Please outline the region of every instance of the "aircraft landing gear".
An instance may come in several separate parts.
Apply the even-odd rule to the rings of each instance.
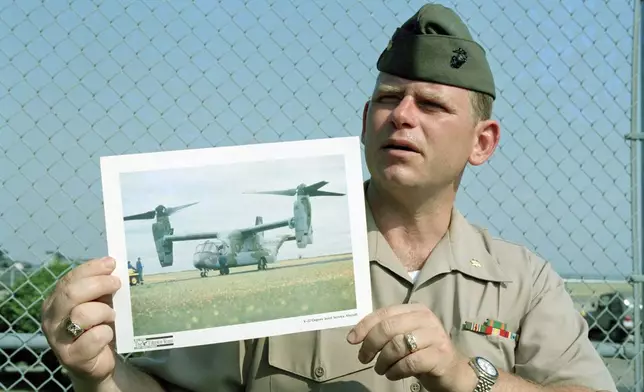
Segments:
[[[266,270],[267,268],[267,262],[265,258],[263,257],[262,256],[258,262],[258,270]]]
[[[228,275],[230,271],[229,272],[229,268],[228,266],[223,266],[220,270],[219,269],[220,275]]]
[[[200,276],[203,278],[207,277],[208,275],[208,270],[203,270],[200,272]]]

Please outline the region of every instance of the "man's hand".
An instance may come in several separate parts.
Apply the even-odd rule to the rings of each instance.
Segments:
[[[90,260],[76,267],[59,279],[53,292],[43,303],[42,312],[42,329],[51,348],[58,360],[74,379],[82,380],[93,385],[99,385],[113,375],[116,359],[113,347],[115,311],[112,307],[111,296],[122,286],[119,278],[111,275],[115,268],[115,260],[111,258]],[[76,323],[86,330],[76,338],[66,330],[68,320]]]
[[[112,274],[116,266],[114,259],[108,257],[89,261],[76,267],[59,279],[53,292],[42,304],[42,329],[53,352],[60,363],[67,371],[73,383],[73,391],[82,392],[86,391],[97,392],[124,392],[145,390],[151,392],[159,392],[164,391],[155,379],[122,361],[114,349],[114,335],[113,324],[116,316],[112,304],[111,296],[121,287],[120,279]],[[79,336],[75,337],[66,330],[68,320],[72,321],[85,329]]]
[[[390,380],[397,380],[416,375],[427,389],[452,390],[449,386],[457,382],[460,372],[467,367],[467,359],[457,352],[439,319],[423,304],[403,304],[377,310],[364,318],[352,330],[346,338],[352,344],[362,343],[358,359],[363,363],[369,363],[378,355],[374,370],[379,374],[385,376]],[[415,347],[410,347],[407,338],[415,339]],[[474,380],[474,373],[472,369],[468,378]]]

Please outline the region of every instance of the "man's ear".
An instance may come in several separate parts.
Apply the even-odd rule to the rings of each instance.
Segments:
[[[366,119],[369,108],[369,101],[366,101],[363,110],[362,122],[361,139],[362,144],[364,145],[365,141],[366,125]]]
[[[475,134],[477,137],[474,144],[474,148],[469,158],[469,163],[474,166],[480,165],[489,160],[500,143],[500,134],[501,132],[499,123],[493,120],[481,121],[476,129]]]

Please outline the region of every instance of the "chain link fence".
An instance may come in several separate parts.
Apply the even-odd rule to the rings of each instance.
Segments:
[[[396,27],[418,9],[422,1],[255,0],[251,1],[64,1],[0,0],[0,290],[0,385],[5,390],[71,391],[65,375],[38,330],[42,297],[72,264],[106,254],[99,157],[105,155],[356,135],[360,133],[362,107],[374,84],[376,59]],[[499,90],[494,116],[502,122],[504,136],[492,162],[467,173],[457,205],[474,222],[488,226],[495,234],[527,245],[552,262],[560,274],[568,279],[568,288],[591,327],[591,335],[622,391],[642,391],[641,293],[628,281],[639,258],[636,232],[631,231],[633,192],[630,140],[633,100],[633,49],[638,42],[637,2],[620,0],[602,2],[566,1],[469,1],[443,2],[459,11],[488,52]]]

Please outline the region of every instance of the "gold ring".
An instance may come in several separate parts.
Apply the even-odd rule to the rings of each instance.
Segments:
[[[65,329],[72,337],[76,339],[77,338],[85,332],[85,331],[81,326],[76,323],[75,323],[69,318],[67,318]]]
[[[404,337],[405,337],[405,341],[407,346],[411,353],[413,353],[418,350],[418,348],[415,336],[411,333],[407,333]]]

